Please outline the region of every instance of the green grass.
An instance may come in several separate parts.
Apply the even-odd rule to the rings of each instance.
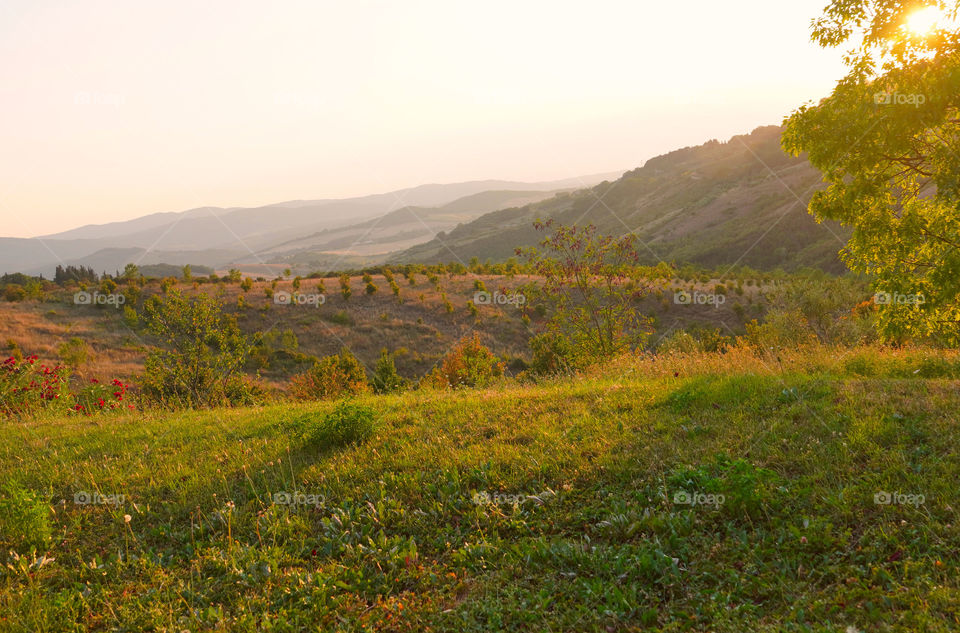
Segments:
[[[335,404],[281,405],[252,409],[4,422],[0,428],[0,479],[21,492],[7,500],[37,522],[35,498],[48,499],[50,538],[36,551],[41,529],[0,532],[0,631],[120,630],[197,631],[403,630],[408,631],[806,631],[957,630],[960,605],[958,505],[960,392],[951,363],[871,352],[739,365],[731,356],[723,373],[678,359],[652,370],[646,360],[630,360],[587,377],[477,391],[419,392],[357,399],[376,413],[373,435],[360,444],[316,446],[296,430],[304,419],[323,419]],[[74,504],[80,490],[122,503]],[[875,504],[878,492],[900,493],[899,503]],[[675,503],[682,492],[698,504]]]

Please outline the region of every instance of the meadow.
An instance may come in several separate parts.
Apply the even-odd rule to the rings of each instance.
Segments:
[[[288,403],[242,408],[8,420],[0,426],[0,476],[5,490],[0,515],[4,567],[0,568],[0,631],[415,631],[566,630],[589,631],[949,631],[958,628],[958,430],[960,356],[926,347],[839,347],[811,345],[771,353],[742,346],[718,353],[629,354],[575,376],[521,382],[505,379],[484,389],[439,390],[424,388],[395,395],[361,395],[345,402]]]

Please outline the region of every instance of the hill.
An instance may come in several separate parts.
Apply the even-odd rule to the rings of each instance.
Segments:
[[[544,201],[486,214],[420,245],[391,256],[390,261],[423,263],[450,259],[452,252],[461,260],[503,260],[514,255],[516,247],[534,245],[543,237],[531,227],[535,219],[554,219],[563,224],[595,224],[601,233],[619,235],[633,231],[646,246],[640,248],[646,264],[662,260],[710,267],[744,265],[759,269],[816,267],[833,273],[845,270],[837,255],[848,233],[838,225],[820,225],[805,212],[811,194],[822,185],[821,175],[803,158],[787,157],[779,147],[781,128],[769,125],[723,143],[716,141],[682,149],[648,160],[642,167],[625,173],[620,179],[571,193],[562,193]]]
[[[531,385],[360,398],[352,404],[373,416],[374,435],[362,445],[322,446],[303,438],[336,406],[330,403],[200,412],[121,414],[117,417],[44,419],[0,425],[0,476],[2,480],[0,620],[5,630],[211,630],[244,631],[347,630],[420,631],[955,631],[960,590],[956,488],[960,365],[955,354],[863,349],[850,353],[784,351],[775,365],[752,355],[626,359],[597,374]]]
[[[338,200],[289,201],[253,208],[204,207],[176,213],[157,213],[128,221],[86,226],[64,232],[28,239],[0,237],[0,271],[52,275],[55,265],[94,265],[98,269],[122,269],[128,263],[183,265],[193,263],[224,269],[260,250],[336,227],[342,227],[378,217],[405,206],[438,207],[483,193],[504,191],[525,192],[552,191],[597,183],[608,174],[547,182],[530,183],[490,180],[445,184],[431,184],[379,194]],[[481,204],[472,215],[462,208],[460,221],[491,210]],[[263,267],[259,274],[270,274],[270,267]],[[400,242],[395,248],[404,248],[410,244]]]

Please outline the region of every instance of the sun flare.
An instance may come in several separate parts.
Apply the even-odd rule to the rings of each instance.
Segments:
[[[921,36],[926,35],[934,31],[938,27],[942,17],[941,11],[935,6],[927,6],[913,12],[907,17],[904,25],[907,30],[915,35]]]

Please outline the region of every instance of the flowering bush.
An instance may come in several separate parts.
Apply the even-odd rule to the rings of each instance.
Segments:
[[[67,377],[62,366],[49,367],[43,364],[37,364],[37,355],[24,357],[22,361],[13,356],[7,358],[0,367],[0,408],[7,416],[16,416],[27,415],[40,409],[53,407],[61,404],[60,400],[68,401]]]
[[[74,395],[75,403],[72,410],[88,414],[100,411],[126,408],[131,409],[136,408],[132,405],[127,404],[123,401],[129,386],[119,380],[115,379],[108,386],[93,378],[89,385],[85,386]]]
[[[134,409],[133,405],[127,404],[124,399],[129,386],[118,380],[113,380],[108,387],[95,379],[75,392],[70,390],[69,370],[61,365],[49,366],[38,362],[37,355],[32,355],[19,360],[11,355],[0,366],[0,412],[9,417],[24,417],[45,410],[90,414],[101,411],[125,408]]]

